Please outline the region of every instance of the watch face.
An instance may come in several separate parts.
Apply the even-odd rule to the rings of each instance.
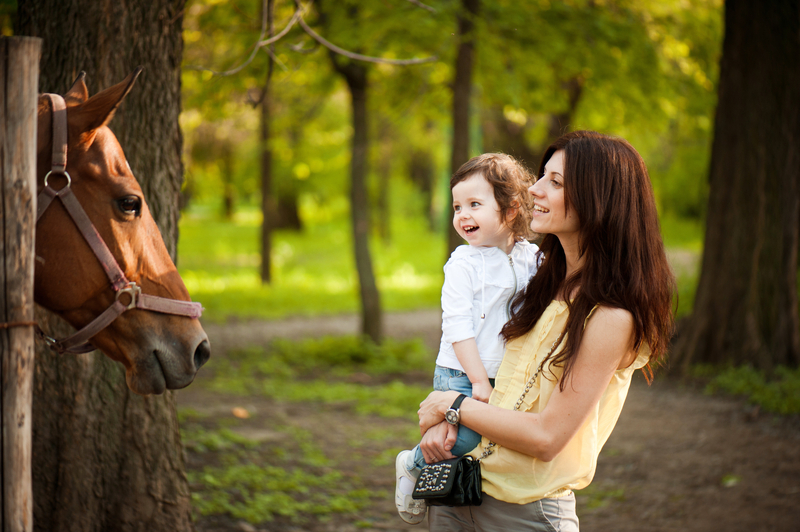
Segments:
[[[460,416],[458,411],[453,409],[448,409],[445,414],[445,418],[447,422],[454,425],[459,423]]]

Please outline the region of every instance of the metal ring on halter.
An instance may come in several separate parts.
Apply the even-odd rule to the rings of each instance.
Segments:
[[[64,171],[62,172],[56,172],[64,175],[67,179],[67,183],[66,187],[70,187],[71,185],[71,178],[68,172]],[[48,179],[51,174],[53,174],[53,170],[49,171],[48,171],[44,179],[44,186],[48,188]]]
[[[136,308],[138,297],[141,293],[141,289],[135,282],[131,282],[125,287],[119,290],[118,290],[115,296],[116,300],[119,301],[122,294],[129,294],[131,298],[130,303],[126,305],[126,310]]]

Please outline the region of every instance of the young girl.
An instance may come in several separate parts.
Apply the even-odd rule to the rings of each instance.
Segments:
[[[442,290],[443,332],[434,375],[434,389],[440,391],[454,390],[483,402],[488,402],[493,388],[493,381],[503,357],[504,345],[500,331],[509,318],[509,310],[512,299],[536,271],[536,246],[527,242],[523,237],[530,233],[532,206],[527,190],[531,180],[529,173],[512,157],[502,154],[483,154],[465,163],[451,178],[454,211],[453,224],[457,232],[470,245],[457,247],[444,267],[445,278]],[[425,501],[412,499],[411,494],[416,480],[425,464],[437,461],[417,447],[403,451],[396,458],[396,485],[395,502],[401,518],[410,525],[424,521],[426,511]],[[456,456],[465,455],[480,442],[481,436],[468,428],[455,425],[458,435],[451,451]]]

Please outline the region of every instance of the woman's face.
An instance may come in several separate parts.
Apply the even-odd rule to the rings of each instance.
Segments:
[[[565,204],[564,150],[557,150],[546,163],[543,174],[529,189],[529,193],[533,196],[534,202],[533,216],[530,227],[535,232],[541,234],[554,234],[562,241],[573,238],[577,239],[579,230],[579,222],[574,208],[567,212]]]

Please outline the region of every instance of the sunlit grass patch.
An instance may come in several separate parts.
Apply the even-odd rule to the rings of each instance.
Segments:
[[[357,274],[355,270],[350,227],[345,221],[329,221],[324,224],[309,224],[303,232],[279,231],[274,233],[272,251],[272,282],[262,285],[260,277],[260,217],[255,209],[245,208],[231,221],[222,220],[199,206],[181,217],[178,267],[193,299],[202,303],[206,309],[204,319],[222,321],[230,317],[277,318],[287,316],[351,313],[359,311]],[[446,258],[443,239],[426,228],[423,220],[410,218],[395,221],[391,240],[387,242],[374,238],[370,243],[376,282],[381,293],[382,305],[386,310],[405,310],[438,307],[443,276],[442,268]]]

